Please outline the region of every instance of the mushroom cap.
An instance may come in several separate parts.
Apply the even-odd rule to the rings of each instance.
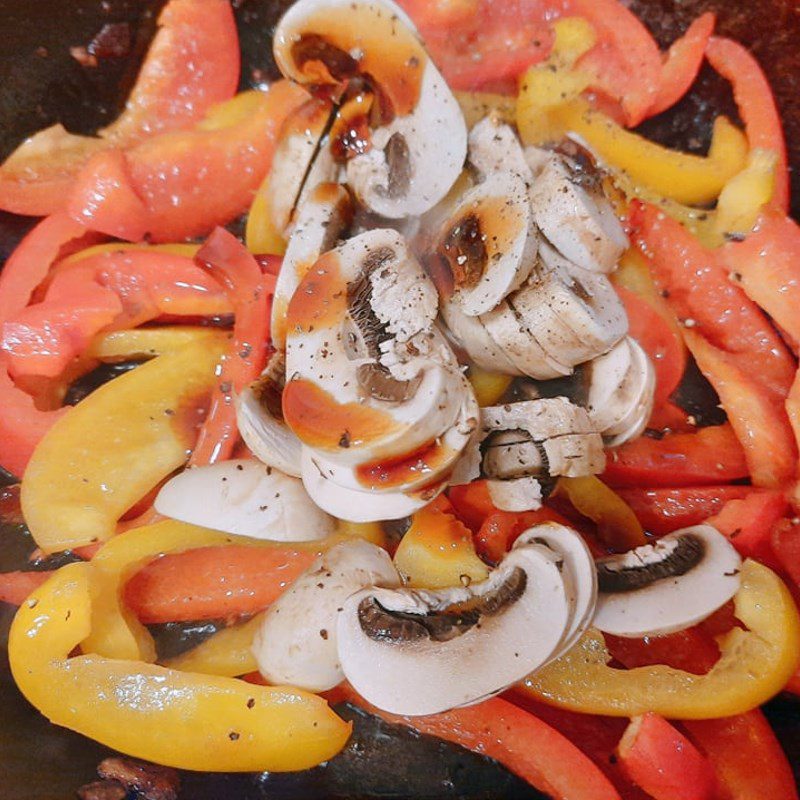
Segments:
[[[299,480],[254,460],[232,460],[186,470],[169,480],[158,493],[154,505],[157,512],[177,520],[251,538],[279,541],[304,541],[321,539],[335,533],[335,521],[315,505]]]
[[[285,376],[285,360],[282,353],[276,352],[272,356],[261,376],[236,397],[237,426],[244,442],[257,458],[264,463],[294,477],[301,477],[300,460],[301,442],[284,422],[281,409],[281,397]]]
[[[637,548],[627,553],[602,559],[597,562],[599,568],[613,572],[636,570],[642,574],[646,566],[663,562],[671,555],[685,573],[658,578],[638,588],[622,591],[604,591],[602,578],[593,625],[602,631],[624,637],[637,637],[670,633],[687,628],[701,621],[730,600],[740,587],[741,557],[725,536],[710,525],[698,525],[671,533],[653,544]],[[699,562],[687,570],[688,558],[679,558],[678,546],[687,537],[700,543],[694,547],[695,557],[699,549]]]
[[[511,551],[485,581],[465,588],[435,591],[376,589],[365,589],[348,598],[338,623],[338,652],[345,677],[368,702],[394,714],[417,715],[437,713],[484,699],[514,683],[544,663],[559,646],[573,611],[558,564],[560,559],[546,547],[529,543]]]
[[[466,157],[466,126],[459,106],[440,73],[429,59],[410,18],[390,0],[299,0],[284,14],[276,29],[273,48],[278,65],[284,75],[305,85],[337,85],[357,76],[364,78],[378,98],[382,117],[371,133],[370,149],[347,162],[347,180],[364,206],[387,218],[399,218],[423,213],[440,201],[457,178]]]
[[[490,115],[485,117],[472,128],[468,137],[468,161],[481,180],[499,171],[513,171],[525,181],[527,187],[531,184],[533,177],[517,134],[511,127],[495,116]]]
[[[535,221],[547,239],[567,258],[581,268],[592,272],[607,273],[614,269],[621,255],[629,246],[628,240],[607,199],[600,190],[591,192],[574,182],[563,158],[555,153],[527,148],[526,153],[529,165],[533,165],[534,178],[530,191],[531,206]]]
[[[400,577],[387,553],[381,548],[362,540],[355,539],[338,544],[319,557],[268,609],[254,640],[253,649],[261,674],[272,684],[287,684],[315,691],[331,689],[344,679],[337,653],[337,621],[347,597],[365,586],[376,585],[394,587],[401,585]]]
[[[350,489],[334,483],[317,463],[315,453],[304,446],[302,454],[302,480],[308,494],[320,508],[340,519],[351,522],[360,523],[400,519],[407,517],[427,505],[447,487],[447,480],[442,480],[415,491],[378,493],[367,489],[361,490]]]
[[[273,346],[278,350],[285,348],[287,310],[292,297],[302,279],[321,254],[333,248],[337,243],[339,237],[352,220],[352,202],[346,189],[338,183],[319,183],[298,206],[295,219],[276,283],[272,305],[271,332]]]
[[[435,253],[452,277],[454,289],[452,299],[466,315],[475,316],[489,312],[507,295],[518,287],[528,278],[536,261],[538,235],[532,219],[525,181],[517,174],[509,170],[489,174],[481,183],[467,191],[441,227]]]

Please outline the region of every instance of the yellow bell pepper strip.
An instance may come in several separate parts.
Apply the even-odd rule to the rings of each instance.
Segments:
[[[477,555],[470,530],[454,516],[448,500],[438,500],[413,515],[411,526],[403,537],[394,556],[394,563],[400,573],[406,577],[409,585],[413,587],[434,589],[458,586],[468,583],[486,580],[489,572],[487,566]],[[445,504],[450,510],[442,510]]]
[[[495,405],[505,393],[513,380],[512,376],[485,370],[473,364],[469,368],[467,376],[471,384],[480,408]]]
[[[720,236],[722,240],[747,234],[752,230],[762,209],[774,196],[776,183],[775,179],[778,157],[774,152],[757,148],[750,151],[745,168],[729,180],[720,194],[713,218],[714,231]]]
[[[25,697],[55,724],[64,726],[131,756],[174,767],[203,771],[283,771],[307,769],[332,757],[345,745],[351,727],[335,715],[323,699],[298,689],[254,686],[234,679],[185,673],[136,661],[114,660],[91,654],[69,658],[71,651],[90,634],[95,568],[89,563],[74,563],[59,570],[19,608],[9,635],[9,657],[13,676]]]
[[[218,339],[221,345],[225,340],[225,334],[207,327],[174,325],[170,326],[119,330],[98,334],[92,341],[86,352],[87,356],[101,361],[114,362],[132,359],[148,359],[171,352],[191,343]]]
[[[796,668],[800,657],[800,618],[792,596],[778,576],[759,562],[748,559],[743,563],[741,571],[742,586],[734,599],[736,617],[746,626],[747,630],[736,627],[719,637],[720,658],[707,674],[699,675],[660,664],[623,670],[610,667],[611,656],[600,632],[591,628],[575,647],[562,657],[525,680],[524,689],[550,704],[582,712],[612,716],[632,716],[652,711],[668,718],[687,719],[710,719],[742,713],[759,706],[781,690]]]
[[[252,652],[253,639],[263,620],[263,612],[244,622],[222,629],[197,646],[182,654],[165,662],[165,666],[183,671],[229,677],[237,677],[258,671],[258,664]]]
[[[76,252],[61,261],[60,265],[71,264],[99,254],[138,251],[142,250],[156,252],[162,252],[193,258],[199,249],[201,245],[185,243],[146,244],[136,243],[108,242],[101,244],[90,246]]]
[[[164,354],[98,389],[58,420],[35,449],[22,481],[21,498],[23,512],[34,540],[47,553],[110,539],[121,516],[160,481],[185,462],[193,441],[198,401],[207,396],[216,380],[215,368],[226,347],[219,338],[195,342],[173,352]]]
[[[716,199],[728,181],[745,167],[747,155],[747,141],[743,133],[724,117],[718,117],[715,122],[708,156],[704,157],[668,149],[622,127],[601,112],[594,110],[584,100],[576,100],[553,109],[550,113],[565,131],[577,134],[585,141],[605,166],[614,172],[622,172],[635,183],[640,184],[661,196],[687,204],[709,203]]]
[[[281,233],[273,224],[270,212],[267,187],[272,173],[268,173],[253,200],[248,213],[245,232],[245,244],[250,252],[256,254],[268,254],[281,255],[285,253],[287,244]]]
[[[487,92],[474,92],[456,91],[454,94],[464,116],[467,127],[471,128],[487,116],[491,116],[505,123],[514,124],[516,119],[516,99],[512,96]]]
[[[607,545],[617,551],[626,551],[647,543],[642,526],[630,506],[616,493],[594,475],[575,478],[560,478],[552,496],[566,498],[579,513],[595,522],[600,539]]]

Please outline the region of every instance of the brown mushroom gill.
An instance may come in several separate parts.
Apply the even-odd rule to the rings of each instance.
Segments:
[[[488,256],[479,218],[475,213],[469,213],[449,227],[437,250],[437,254],[450,270],[455,286],[462,288],[472,288],[480,281],[487,264]]]
[[[705,555],[705,546],[701,538],[690,534],[685,534],[679,538],[675,547],[660,560],[635,566],[628,566],[617,569],[605,563],[598,563],[597,567],[599,588],[602,593],[619,593],[637,590],[663,579],[682,576],[698,565]]]
[[[266,370],[251,386],[251,390],[257,402],[270,416],[283,422],[282,395],[285,384],[285,355],[277,352],[271,358]]]
[[[389,139],[384,148],[384,154],[388,168],[388,182],[386,187],[377,187],[376,192],[391,199],[405,197],[409,192],[411,184],[411,163],[409,147],[405,137],[397,131]]]
[[[481,618],[497,615],[514,603],[523,595],[527,585],[527,575],[523,569],[516,567],[497,587],[482,595],[478,595],[465,602],[454,604],[443,609],[422,614],[388,610],[373,597],[364,598],[358,606],[359,624],[366,635],[373,640],[396,644],[412,642],[427,639],[438,642],[447,642],[463,634],[480,623]]]

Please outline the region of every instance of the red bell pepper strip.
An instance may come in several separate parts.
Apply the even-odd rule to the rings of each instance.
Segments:
[[[679,385],[686,367],[686,353],[683,343],[676,332],[653,306],[640,296],[622,286],[617,286],[616,290],[625,307],[629,324],[629,335],[636,339],[648,355],[654,367],[656,375],[656,386],[654,400],[656,406],[661,406]]]
[[[133,242],[141,241],[148,230],[148,214],[143,202],[136,194],[133,189],[126,159],[120,150],[108,150],[94,155],[76,177],[71,190],[66,210],[71,216],[91,229],[115,238]]]
[[[800,588],[800,523],[792,519],[785,519],[779,521],[773,528],[771,541],[772,549],[784,573],[788,575],[794,583],[796,587]]]
[[[773,568],[780,570],[780,564],[772,547],[774,530],[788,510],[788,502],[783,492],[777,491],[766,490],[762,491],[751,491],[745,498],[729,500],[717,514],[707,519],[707,524],[712,525],[725,535],[744,557],[752,557]]]
[[[774,488],[784,486],[794,478],[797,470],[798,454],[790,423],[784,407],[745,367],[741,360],[737,362],[734,357],[710,344],[703,336],[687,330],[684,337],[701,371],[715,388],[726,411],[731,425],[744,450],[753,485]]]
[[[713,768],[707,759],[685,736],[662,717],[652,712],[632,719],[621,740],[617,750],[623,769],[632,781],[643,789],[655,800],[714,800],[717,796],[717,784]]]
[[[632,206],[631,220],[635,243],[649,260],[653,276],[672,310],[685,326],[700,333],[713,345],[734,356],[734,360],[742,370],[757,377],[779,397],[784,399],[793,380],[796,367],[792,355],[765,315],[745,294],[742,287],[732,282],[718,252],[705,249],[680,223],[660,212],[657,207],[636,201]]]
[[[731,83],[740,115],[745,124],[746,134],[751,148],[762,148],[774,152],[777,156],[775,191],[772,204],[784,213],[788,211],[790,190],[786,146],[781,120],[770,85],[755,57],[742,45],[730,39],[712,36],[706,49],[706,57],[713,68]]]
[[[659,440],[645,436],[625,444],[608,452],[606,469],[602,476],[602,480],[613,487],[672,487],[721,484],[748,477],[749,472],[744,452],[730,424],[701,428],[695,432],[668,434]]]
[[[628,669],[661,664],[698,675],[706,674],[719,658],[719,649],[713,637],[700,626],[696,626],[671,634],[638,638],[617,637],[605,634],[606,643],[614,659]]]
[[[680,723],[692,742],[704,753],[713,767],[725,797],[735,800],[797,800],[798,794],[791,768],[770,726],[760,711],[754,711],[728,718],[684,721]]]
[[[0,602],[6,603],[16,606],[20,606],[29,595],[50,577],[50,573],[46,571],[16,571],[0,573]]]
[[[498,563],[510,549],[518,537],[527,529],[538,524],[551,521],[570,526],[570,522],[557,512],[546,506],[534,511],[516,512],[496,511],[485,518],[479,529],[473,538],[476,550],[483,559],[494,564]]]
[[[503,699],[495,698],[473,705],[430,716],[408,717],[391,714],[368,704],[346,683],[330,693],[330,702],[348,701],[392,724],[403,725],[424,734],[438,737],[495,759],[533,786],[559,800],[619,800],[620,796],[598,767],[564,736],[532,714]]]
[[[701,486],[674,488],[621,488],[616,491],[630,506],[646,531],[660,536],[682,528],[699,524],[718,513],[729,500],[745,498],[754,491],[750,486]]]
[[[0,168],[0,208],[16,213],[41,216],[64,208],[72,179],[91,155],[110,147],[127,147],[150,136],[186,127],[202,117],[211,106],[232,96],[238,84],[240,57],[234,17],[228,0],[170,0],[159,17],[159,28],[122,114],[118,120],[99,132],[99,138],[71,135],[60,125],[41,132],[24,143]]]
[[[498,510],[493,504],[486,481],[475,480],[468,484],[452,486],[447,490],[447,495],[454,508],[455,513],[464,524],[474,533],[478,531],[486,518]]]
[[[206,234],[216,226],[226,224],[249,208],[256,191],[270,169],[278,133],[284,120],[292,110],[307,99],[307,94],[298,86],[287,81],[278,81],[266,92],[251,92],[252,107],[241,119],[227,126],[198,127],[153,138],[127,151],[126,156],[133,192],[141,198],[147,210],[147,230],[152,242],[177,241]]]
[[[144,624],[232,617],[260,612],[279,597],[288,585],[313,562],[317,554],[310,548],[302,549],[289,546],[252,547],[237,545],[194,549],[161,557],[149,563],[129,580],[124,590],[125,603]]]
[[[797,312],[800,307],[800,226],[785,214],[772,209],[766,209],[759,218],[752,232],[741,242],[728,242],[720,250],[721,259],[735,280],[739,281],[748,297],[764,309],[782,329],[794,347],[796,353],[800,340],[800,316]]]
[[[661,70],[658,92],[653,103],[646,114],[649,118],[673,106],[688,92],[700,69],[708,42],[713,32],[716,16],[711,12],[706,12],[694,20],[683,35],[670,46]]]
[[[212,395],[209,413],[200,431],[196,445],[190,460],[191,465],[207,464],[230,457],[238,437],[233,397],[259,375],[266,361],[269,337],[269,303],[275,280],[273,276],[264,276],[254,258],[234,236],[222,228],[216,228],[195,257],[196,263],[202,266],[225,286],[234,309],[235,318],[233,336],[229,352],[222,363],[219,385]]]
[[[655,40],[638,17],[618,0],[567,0],[566,13],[581,16],[589,20],[595,30],[598,40],[596,45],[578,61],[577,67],[593,74],[592,87],[619,102],[624,112],[627,127],[636,127],[646,116],[658,93],[662,66],[662,58]]]

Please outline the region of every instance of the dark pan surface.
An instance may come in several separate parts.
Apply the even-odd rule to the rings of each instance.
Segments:
[[[62,122],[71,132],[90,133],[113,119],[121,108],[154,31],[154,20],[162,0],[0,0],[0,160],[24,137],[53,122]],[[516,798],[530,800],[543,797],[493,762],[444,743],[387,726],[345,706],[341,712],[356,723],[356,735],[347,750],[327,766],[299,775],[277,776],[184,775],[181,796],[187,800],[238,800],[406,797]],[[768,73],[784,116],[792,166],[800,164],[800,8],[794,0],[631,0],[630,5],[645,21],[664,45],[673,40],[697,14],[713,9],[718,15],[718,30],[751,46]],[[95,766],[107,750],[73,733],[52,727],[22,699],[9,676],[4,641],[13,609],[0,603],[0,796],[5,800],[68,800],[78,786],[93,779]],[[645,124],[647,134],[665,143],[699,152],[708,144],[709,120],[720,110],[736,116],[728,87],[706,68],[696,91],[674,110]],[[288,2],[284,0],[234,0],[244,54],[242,87],[254,85],[276,75],[270,52],[271,30]],[[128,22],[132,33],[132,50],[126,57],[104,60],[96,69],[83,68],[69,55],[69,47],[85,44],[108,22]],[[796,771],[800,776],[800,707],[789,699],[775,701],[766,709]],[[0,264],[31,222],[0,213]],[[24,544],[18,532],[0,527],[0,571],[14,569]],[[161,631],[165,648],[186,646],[184,631]],[[800,181],[794,180],[794,215],[800,215]],[[203,635],[195,629],[188,637]]]

